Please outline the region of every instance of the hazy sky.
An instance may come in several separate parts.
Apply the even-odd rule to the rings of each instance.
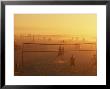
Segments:
[[[97,17],[96,14],[15,14],[14,17],[14,23],[15,33],[28,33],[45,34],[47,35],[52,34],[50,35],[59,34],[66,34],[77,35],[89,37],[96,37],[96,27],[97,19],[96,21]]]

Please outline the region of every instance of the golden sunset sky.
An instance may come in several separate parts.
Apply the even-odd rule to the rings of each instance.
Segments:
[[[44,35],[44,34],[47,35],[53,35],[58,34],[65,35],[63,34],[77,35],[87,37],[96,37],[96,33],[97,29],[96,28],[97,18],[96,14],[15,14],[14,17],[14,28],[15,34],[24,33],[34,33]]]

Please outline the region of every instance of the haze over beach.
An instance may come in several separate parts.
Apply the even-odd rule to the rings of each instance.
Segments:
[[[97,31],[96,28],[97,18],[96,14],[15,14],[14,17],[14,48],[14,61],[15,59],[14,66],[15,70],[14,72],[15,76],[36,76],[43,75],[50,76],[59,75],[61,76],[66,75],[79,76],[97,75],[97,69],[96,48]]]
[[[84,37],[82,36],[87,37],[96,37],[96,24],[97,26],[96,21],[97,23],[96,19],[96,15],[94,14],[15,14],[15,27],[16,31],[15,29],[15,34],[22,33],[34,33],[44,35],[52,35],[59,34],[64,35],[62,34],[74,35],[78,35]]]

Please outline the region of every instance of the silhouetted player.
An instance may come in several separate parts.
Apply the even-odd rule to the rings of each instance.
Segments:
[[[59,46],[58,55],[59,56],[64,55],[64,47]]]
[[[63,62],[64,49],[64,47],[59,46],[58,54],[58,58],[59,56]]]
[[[61,46],[59,46],[58,55],[59,56],[62,54],[61,49],[62,51]]]

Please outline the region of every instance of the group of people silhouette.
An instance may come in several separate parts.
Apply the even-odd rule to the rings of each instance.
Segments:
[[[64,47],[59,46],[58,56],[63,56],[64,54]]]
[[[58,56],[63,57],[64,55],[64,47],[63,46],[59,46],[58,53],[57,57]],[[73,54],[70,58],[70,62],[71,66],[74,66],[75,64],[75,56]]]
[[[58,51],[58,55],[56,56],[61,57],[61,58],[64,62],[63,56],[64,58],[64,47],[60,45]],[[74,55],[72,54],[70,58],[70,64],[71,66],[75,66],[75,63],[76,59]],[[96,65],[96,55],[94,55],[92,56],[93,62],[93,64]]]

